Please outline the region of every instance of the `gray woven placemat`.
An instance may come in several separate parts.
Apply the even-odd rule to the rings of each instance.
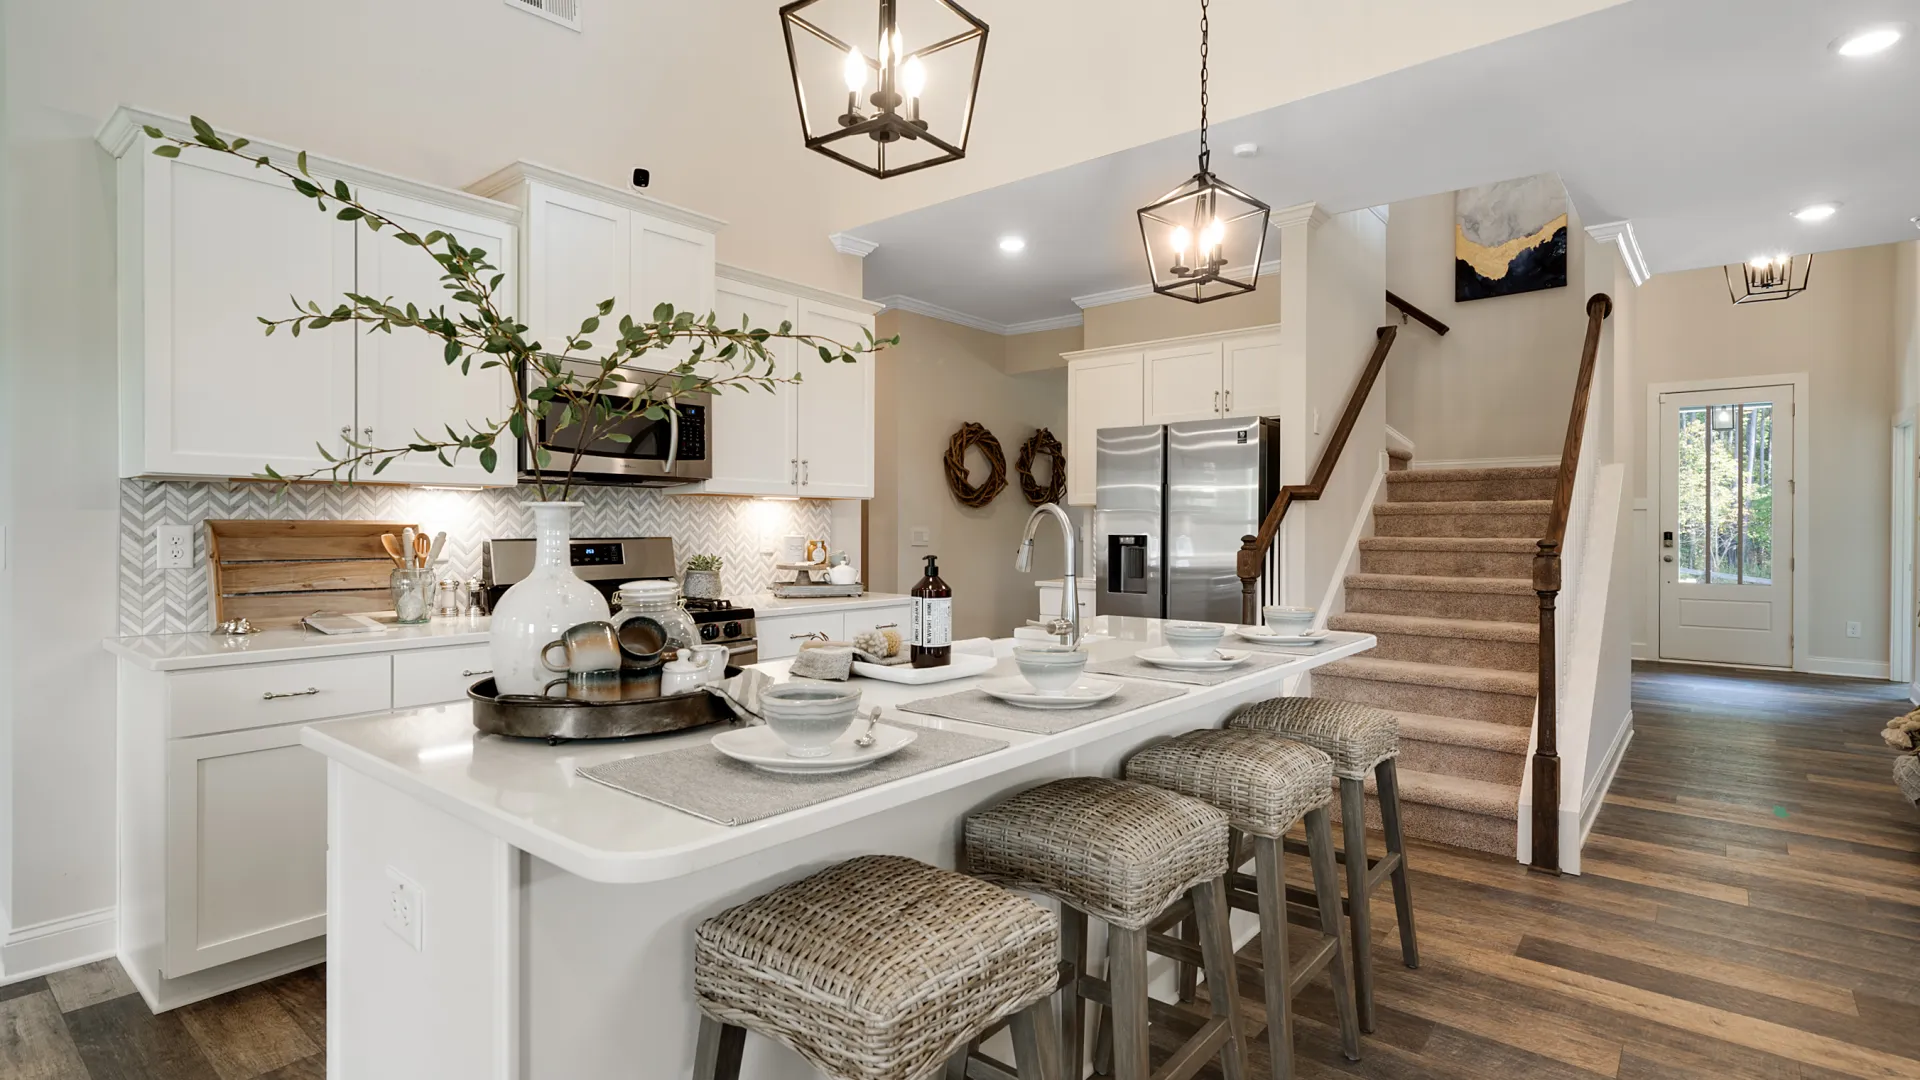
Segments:
[[[1180,670],[1158,667],[1134,657],[1091,663],[1085,670],[1090,673],[1204,686],[1213,686],[1254,673],[1262,668],[1277,666],[1290,662],[1297,657],[1250,649],[1238,650],[1236,646],[1227,646],[1227,651],[1245,651],[1251,654],[1246,661],[1230,668],[1211,670]]]
[[[813,776],[772,773],[729,758],[707,743],[580,768],[582,777],[724,826],[745,824],[806,807],[1005,748],[1008,742],[890,721],[884,722],[916,732],[915,742],[874,765],[852,772]]]
[[[1120,691],[1106,701],[1079,709],[1053,710],[1026,708],[1001,701],[976,688],[937,697],[914,701],[898,706],[900,710],[1037,734],[1053,734],[1183,695],[1186,690],[1122,680]]]

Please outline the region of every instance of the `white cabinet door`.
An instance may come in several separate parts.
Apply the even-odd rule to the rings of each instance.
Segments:
[[[1222,405],[1221,344],[1217,341],[1183,345],[1144,352],[1147,424],[1165,424],[1204,419],[1222,415]]]
[[[392,658],[392,686],[393,708],[397,710],[465,701],[469,687],[476,681],[491,675],[491,645],[481,645],[396,652]]]
[[[525,225],[528,247],[525,323],[546,351],[561,352],[568,333],[577,332],[583,320],[597,314],[599,303],[615,300],[614,322],[627,313],[639,321],[648,314],[631,310],[630,215],[626,208],[539,183],[528,185]],[[598,347],[607,341],[605,330],[592,341]]]
[[[703,318],[715,308],[715,236],[710,232],[630,211],[630,298],[624,307],[636,321],[652,321],[657,304],[670,303],[676,312],[691,311],[696,318]],[[657,370],[667,370],[683,360],[693,350],[691,341],[683,348],[677,346],[645,355],[642,367]]]
[[[1099,428],[1140,426],[1143,422],[1143,353],[1132,352],[1071,360],[1069,365],[1068,386],[1068,503],[1089,506],[1095,501],[1096,436]]]
[[[355,327],[340,325],[294,337],[285,327],[266,337],[259,319],[292,316],[289,296],[332,310],[354,286],[354,224],[320,212],[278,176],[226,158],[197,153],[178,159],[155,158],[143,139],[120,164],[129,204],[121,228],[140,232],[123,238],[122,281],[129,314],[122,333],[137,336],[140,372],[123,407],[136,410],[140,435],[123,448],[123,475],[250,476],[269,465],[285,475],[327,468],[318,445],[336,453],[344,449],[341,430],[353,424]]]
[[[480,370],[484,357],[473,357],[465,373],[459,365],[446,364],[441,340],[419,329],[401,328],[359,336],[357,428],[361,442],[384,448],[402,446],[421,434],[430,440],[446,439],[448,426],[461,433],[506,417],[511,396],[504,368]],[[452,318],[472,310],[471,306],[447,301],[441,267],[425,250],[396,241],[391,230],[362,230],[357,240],[359,291],[403,306],[411,302],[423,309],[444,307]],[[365,189],[361,196],[367,204],[421,237],[436,229],[454,236],[463,247],[484,250],[486,260],[507,276],[495,290],[496,304],[504,314],[514,310],[514,227],[505,223],[395,195]],[[477,452],[448,453],[451,469],[431,454],[413,454],[395,460],[378,475],[379,480],[405,483],[510,486],[516,483],[517,449],[512,434],[504,432],[495,447],[498,459],[491,473],[481,466]],[[372,479],[372,464],[358,471],[362,479]]]
[[[872,498],[874,493],[875,416],[874,411],[875,356],[863,353],[854,363],[826,362],[802,343],[796,347],[795,369],[803,379],[795,389],[798,405],[799,495],[808,498]],[[865,332],[872,328],[872,316],[802,299],[796,329],[850,346],[865,342]]]
[[[1283,406],[1280,341],[1276,338],[1263,336],[1229,340],[1225,345],[1224,366],[1225,382],[1222,413],[1231,416],[1267,416],[1279,414]]]
[[[879,629],[893,629],[900,633],[904,639],[910,638],[911,607],[908,603],[894,606],[849,608],[844,614],[845,640],[851,641],[860,634]]]
[[[326,930],[326,759],[300,745],[300,724],[169,741],[167,753],[165,977],[177,977],[324,934]]]
[[[764,661],[791,657],[798,653],[803,642],[811,638],[839,641],[847,640],[845,616],[839,611],[827,611],[808,614],[769,617],[763,616],[756,619],[759,660]]]
[[[796,387],[777,383],[770,390],[758,387],[717,392],[711,409],[708,446],[713,468],[712,479],[692,487],[701,492],[742,495],[795,495],[798,490],[799,459],[796,425]],[[716,283],[716,313],[723,326],[739,328],[743,316],[751,327],[773,329],[798,319],[798,305],[794,297],[748,284],[722,279]],[[776,377],[787,377],[794,369],[794,342],[774,338],[766,344],[774,359]],[[743,370],[745,356],[732,361],[732,370]]]

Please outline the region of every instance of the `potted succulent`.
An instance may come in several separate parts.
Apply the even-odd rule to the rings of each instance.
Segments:
[[[692,556],[688,561],[683,577],[683,597],[694,599],[718,599],[722,593],[720,572],[723,565],[723,557],[704,553]]]

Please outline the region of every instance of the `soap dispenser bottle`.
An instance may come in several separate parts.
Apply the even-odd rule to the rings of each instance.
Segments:
[[[938,575],[937,556],[925,556],[925,576],[909,591],[912,598],[910,663],[915,668],[928,668],[950,665],[952,634],[952,590]]]

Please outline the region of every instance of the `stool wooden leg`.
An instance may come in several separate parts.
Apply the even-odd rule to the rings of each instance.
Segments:
[[[1181,961],[1177,966],[1177,999],[1182,1003],[1192,1003],[1197,995],[1198,969],[1193,965]],[[1196,921],[1192,919],[1185,919],[1179,925],[1178,932],[1181,940],[1196,947],[1200,945],[1200,936]]]
[[[698,1031],[693,1080],[739,1080],[742,1064],[745,1028],[725,1024],[702,1013]]]
[[[1146,930],[1128,929],[1109,925],[1108,930],[1108,977],[1112,1002],[1110,1010],[1113,1048],[1113,1075],[1116,1080],[1149,1080],[1151,1073],[1149,1046],[1149,1027]],[[1205,942],[1208,929],[1203,920],[1202,933]],[[1227,1080],[1239,1080],[1231,1075]]]
[[[1362,781],[1344,777],[1340,779],[1350,935],[1355,992],[1361,1031],[1374,1031],[1373,985],[1371,962],[1370,897],[1368,887],[1368,861],[1366,843],[1364,785]]]
[[[1352,986],[1349,982],[1345,937],[1341,933],[1340,908],[1340,891],[1328,809],[1324,807],[1307,813],[1305,820],[1322,933],[1334,939],[1335,951],[1329,967],[1329,977],[1341,1029],[1344,1055],[1351,1061],[1360,1061],[1359,1030]]]
[[[1085,1047],[1084,1021],[1086,1002],[1078,993],[1078,979],[1087,973],[1087,915],[1062,903],[1060,911],[1062,958],[1070,967],[1067,985],[1058,992],[1060,1019],[1058,1027],[1061,1043],[1060,1059],[1064,1074],[1074,1080],[1082,1080],[1084,1075]]]
[[[1287,917],[1283,843],[1278,838],[1254,837],[1254,843],[1264,986],[1272,1080],[1293,1080],[1293,1022],[1291,1006],[1289,959],[1287,944]]]
[[[1245,1080],[1245,1041],[1241,1031],[1237,973],[1229,921],[1224,878],[1216,878],[1189,891],[1201,939],[1211,1011],[1214,1017],[1225,1021],[1229,1034],[1228,1041],[1220,1048],[1220,1059],[1225,1080]],[[1284,896],[1277,909],[1284,913]]]
[[[1399,855],[1399,862],[1391,876],[1404,963],[1409,968],[1417,968],[1419,964],[1412,900],[1398,796],[1396,759],[1389,757],[1375,767],[1378,797],[1387,852]]]
[[[1057,1060],[1059,1035],[1055,1025],[1051,999],[1042,999],[1016,1013],[1010,1021],[1015,1051],[1015,1060],[1019,1080],[1062,1080]]]

